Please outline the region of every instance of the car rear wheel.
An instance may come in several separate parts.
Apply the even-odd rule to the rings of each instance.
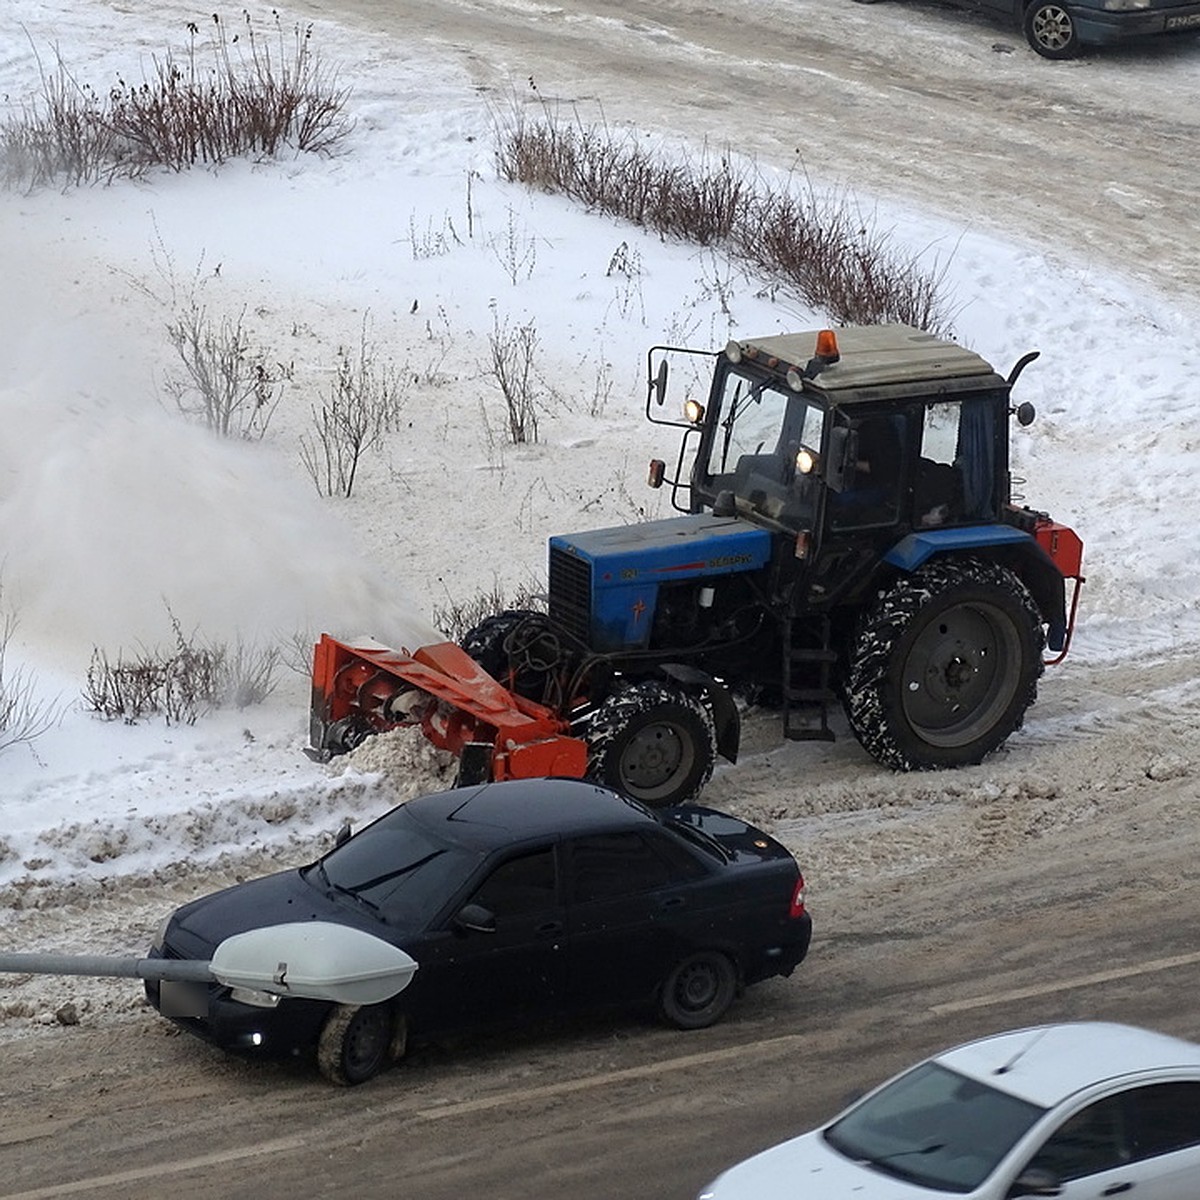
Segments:
[[[727,1011],[736,995],[737,975],[733,962],[725,954],[715,951],[706,951],[691,955],[676,965],[665,980],[660,999],[661,1013],[668,1022],[681,1029],[705,1028],[717,1022]]]
[[[1079,54],[1081,46],[1075,21],[1062,0],[1032,0],[1025,10],[1023,28],[1029,43],[1036,52],[1046,58],[1058,60],[1072,58]]]
[[[328,1081],[339,1086],[352,1086],[365,1082],[379,1073],[392,1057],[394,1017],[387,1005],[360,1006],[341,1004],[333,1006],[322,1028],[318,1043],[317,1061],[320,1072]]]

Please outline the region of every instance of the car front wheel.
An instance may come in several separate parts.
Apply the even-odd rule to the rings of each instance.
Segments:
[[[661,1014],[671,1024],[682,1029],[705,1028],[717,1022],[728,1010],[737,992],[737,975],[733,962],[724,954],[713,950],[690,955],[675,966],[664,982],[660,1002]]]
[[[391,1058],[394,1034],[392,1013],[387,1005],[360,1006],[340,1004],[334,1006],[327,1017],[318,1041],[317,1064],[322,1075],[330,1082],[340,1086],[352,1086],[365,1082],[379,1073]]]
[[[1034,0],[1025,9],[1023,28],[1029,43],[1036,52],[1046,58],[1058,60],[1072,58],[1079,54],[1081,47],[1076,24],[1070,12],[1060,0]]]

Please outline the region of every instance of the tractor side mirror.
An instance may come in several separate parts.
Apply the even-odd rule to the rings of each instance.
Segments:
[[[667,359],[663,358],[652,381],[652,393],[657,404],[661,407],[665,401],[669,369]]]
[[[1031,425],[1035,419],[1036,414],[1035,406],[1027,401],[1022,403],[1013,411],[1019,424],[1023,427]]]
[[[853,486],[855,469],[858,455],[858,434],[849,425],[837,425],[829,433],[829,454],[824,473],[825,482],[831,491],[839,493]]]

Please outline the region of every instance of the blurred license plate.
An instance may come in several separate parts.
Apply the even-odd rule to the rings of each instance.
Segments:
[[[1200,27],[1200,12],[1184,15],[1168,16],[1166,22],[1166,29],[1171,30]]]
[[[162,1014],[169,1017],[208,1017],[208,990],[205,984],[192,982],[162,981],[160,985],[159,1001]]]

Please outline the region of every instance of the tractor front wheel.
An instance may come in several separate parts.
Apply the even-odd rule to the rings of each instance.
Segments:
[[[487,617],[463,636],[460,645],[486,672],[510,690],[526,698],[541,701],[545,696],[548,677],[557,665],[561,655],[561,649],[545,615],[534,610],[506,610]]]
[[[657,680],[647,680],[628,686],[605,699],[593,713],[588,730],[588,776],[652,807],[663,807],[683,803],[693,798],[710,778],[715,760],[715,736],[712,719],[703,702],[685,690]]]
[[[860,743],[877,760],[898,770],[927,769],[977,764],[1023,723],[1025,711],[1035,701],[1044,641],[1040,614],[1026,587],[1013,572],[996,564],[972,559],[937,560],[896,581],[863,615],[850,647],[844,703],[851,726]]]

